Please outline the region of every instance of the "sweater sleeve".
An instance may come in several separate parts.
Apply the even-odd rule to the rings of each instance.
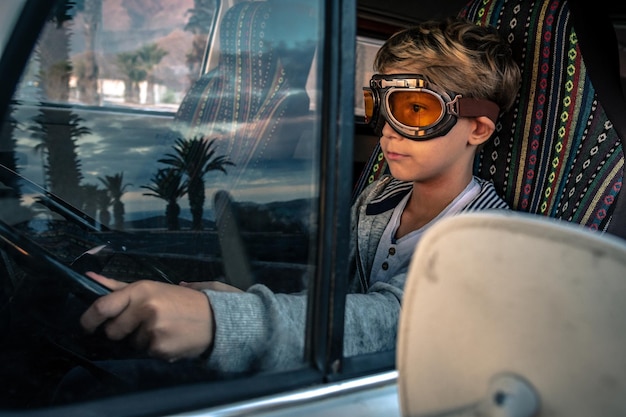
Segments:
[[[231,373],[266,370],[291,369],[303,365],[307,297],[305,293],[291,294],[276,294],[263,285],[258,284],[250,287],[246,293],[223,292],[205,290],[213,311],[215,326],[215,335],[212,350],[207,364],[210,368],[219,372]]]
[[[378,282],[371,286],[367,292],[362,294],[358,293],[348,294],[346,300],[344,339],[344,355],[348,356],[392,350],[396,348],[397,328],[406,277],[406,272],[393,277],[389,282]]]
[[[220,292],[205,290],[213,309],[216,328],[213,348],[208,361],[208,367],[219,372],[230,373],[251,371],[292,369],[304,365],[304,346],[307,293],[291,294],[275,294],[263,285],[255,285],[245,293]],[[406,274],[400,274],[387,283],[376,283],[365,294],[348,294],[346,299],[344,352],[347,356],[394,349],[401,301]]]

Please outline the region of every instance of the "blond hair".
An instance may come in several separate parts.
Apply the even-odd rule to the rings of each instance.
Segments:
[[[512,57],[510,47],[500,36],[494,27],[486,26],[479,26],[464,19],[451,17],[443,20],[432,20],[400,31],[390,37],[377,53],[374,63],[374,71],[381,73],[392,70],[424,75],[441,88],[467,97],[487,99],[499,105],[501,111],[507,110],[513,105],[520,83],[520,70]]]

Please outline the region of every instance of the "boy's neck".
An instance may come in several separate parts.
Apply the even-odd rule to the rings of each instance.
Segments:
[[[471,173],[468,175],[457,176],[450,180],[442,181],[414,182],[412,193],[402,214],[399,226],[396,233],[396,238],[399,238],[407,234],[424,226],[437,216],[465,189],[472,179]]]

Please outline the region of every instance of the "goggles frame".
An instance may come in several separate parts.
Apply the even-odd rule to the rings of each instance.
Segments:
[[[378,136],[382,136],[382,130],[386,121],[399,134],[411,140],[422,141],[433,139],[447,134],[455,124],[459,117],[474,117],[485,116],[490,118],[495,124],[500,111],[499,106],[490,100],[482,99],[467,98],[455,93],[446,91],[429,81],[425,76],[418,74],[395,74],[391,75],[375,74],[371,78],[369,87],[363,87],[364,92],[370,92],[373,101],[372,116],[368,119],[367,112],[367,101],[365,121],[368,126],[372,128]],[[392,92],[405,91],[423,92],[434,96],[441,105],[442,112],[435,121],[425,126],[410,126],[399,121],[389,109],[389,98]]]

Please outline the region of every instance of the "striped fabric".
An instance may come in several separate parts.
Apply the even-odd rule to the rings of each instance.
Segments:
[[[226,12],[220,28],[220,55],[217,67],[196,81],[182,101],[176,116],[177,128],[185,138],[200,137],[220,139],[218,153],[227,155],[236,165],[236,171],[255,168],[262,160],[279,157],[274,152],[279,149],[280,155],[289,155],[295,148],[299,137],[294,118],[308,114],[309,100],[303,85],[294,85],[295,76],[287,73],[284,62],[288,55],[271,38],[271,31],[275,26],[270,3],[262,1],[238,3]],[[306,59],[311,63],[313,50],[302,64],[306,68]],[[285,128],[290,122],[292,127]]]
[[[406,195],[412,190],[413,186],[412,182],[400,181],[388,175],[381,182],[386,182],[383,191],[369,202],[366,207],[366,215],[376,215],[394,209]],[[464,212],[481,211],[489,209],[509,209],[508,205],[499,197],[492,183],[489,181],[475,177],[480,187],[480,193],[461,210]]]
[[[514,56],[522,71],[522,85],[513,109],[499,117],[494,136],[476,158],[475,175],[492,181],[499,193],[512,209],[566,220],[604,231],[608,227],[622,183],[624,164],[624,155],[620,139],[599,101],[588,74],[574,30],[567,0],[474,0],[459,13],[480,24],[490,24],[497,27],[512,46]],[[358,187],[362,187],[373,180],[386,169],[377,148]]]

